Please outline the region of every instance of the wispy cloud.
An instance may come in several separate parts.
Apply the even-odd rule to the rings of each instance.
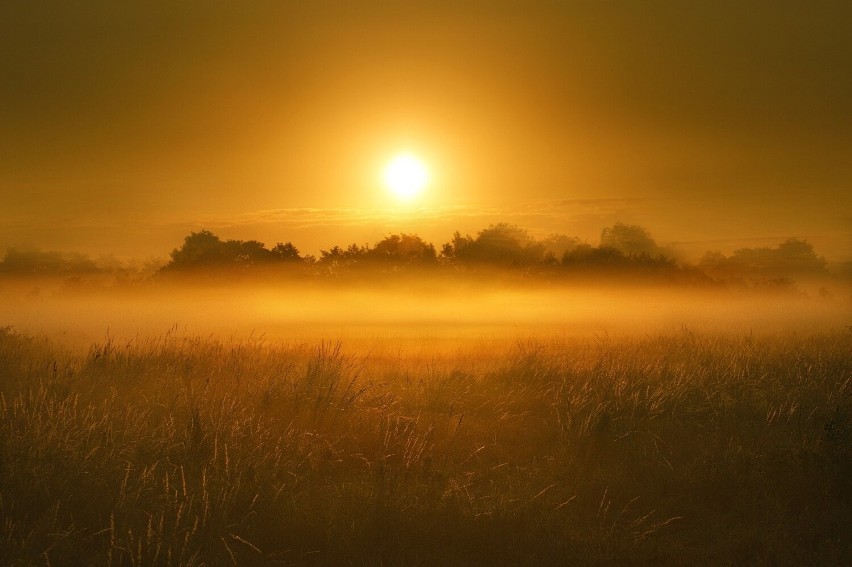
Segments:
[[[532,229],[542,224],[552,225],[587,216],[607,216],[634,208],[642,200],[636,199],[574,199],[536,202],[512,206],[455,205],[426,208],[395,209],[321,208],[286,208],[259,210],[234,214],[219,214],[203,215],[191,218],[172,218],[167,224],[203,226],[212,229],[237,227],[249,225],[273,225],[296,230],[323,227],[339,228],[378,225],[396,226],[403,225],[426,226],[442,225],[455,220],[480,221],[485,223],[502,221],[530,224]]]

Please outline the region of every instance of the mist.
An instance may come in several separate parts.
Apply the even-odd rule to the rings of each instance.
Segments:
[[[108,340],[121,342],[168,333],[241,339],[255,336],[274,341],[299,342],[338,341],[357,349],[387,346],[424,351],[458,348],[460,342],[527,338],[637,336],[682,332],[750,334],[807,333],[841,329],[850,323],[850,291],[818,294],[784,291],[690,288],[659,285],[616,285],[610,282],[544,287],[505,282],[464,282],[424,278],[376,283],[356,282],[316,285],[247,283],[216,285],[177,283],[122,289],[73,289],[21,284],[13,289],[7,285],[0,301],[0,323],[23,333],[47,337],[64,343],[81,346]]]

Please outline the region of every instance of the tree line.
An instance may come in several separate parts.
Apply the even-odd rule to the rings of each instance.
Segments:
[[[828,274],[826,262],[807,241],[791,238],[772,248],[742,248],[727,256],[718,251],[709,251],[695,265],[677,261],[675,251],[658,244],[646,229],[640,226],[618,223],[603,229],[599,245],[593,246],[576,237],[557,234],[541,239],[534,238],[527,230],[508,223],[498,223],[481,230],[474,236],[457,232],[439,248],[414,233],[391,234],[372,244],[353,244],[321,250],[319,256],[301,254],[292,242],[279,243],[269,249],[259,241],[223,240],[208,230],[193,232],[185,238],[182,246],[173,250],[161,273],[188,273],[199,269],[222,268],[248,271],[265,266],[295,266],[317,275],[338,275],[366,269],[397,272],[418,269],[474,271],[492,269],[521,271],[530,274],[557,274],[598,275],[615,274],[654,275],[674,280],[706,281],[758,279],[765,283],[780,285],[795,277],[823,276]]]
[[[529,269],[537,266],[580,265],[598,266],[609,265],[646,265],[677,266],[665,249],[661,248],[644,228],[619,223],[603,231],[600,246],[593,247],[576,237],[553,235],[544,239],[536,239],[526,230],[507,223],[498,223],[481,230],[475,237],[458,232],[439,249],[416,234],[401,233],[388,235],[374,244],[353,244],[322,249],[319,256],[303,255],[291,242],[279,243],[270,249],[259,241],[223,240],[208,230],[193,232],[185,238],[182,246],[173,250],[163,271],[172,272],[214,267],[234,267],[247,268],[280,264],[301,264],[340,269],[388,266],[400,269],[406,267],[453,266],[517,268]]]
[[[599,246],[594,246],[576,237],[556,234],[545,238],[534,238],[527,230],[508,223],[497,223],[483,229],[474,236],[457,232],[439,248],[414,233],[391,234],[372,244],[353,244],[321,250],[319,256],[304,254],[291,242],[280,242],[270,248],[256,240],[224,240],[209,230],[191,232],[179,247],[171,251],[168,262],[152,272],[154,277],[175,274],[192,274],[203,270],[224,273],[253,273],[265,268],[315,276],[330,277],[370,270],[401,272],[419,270],[475,272],[498,269],[533,275],[623,275],[650,276],[677,281],[760,281],[781,285],[795,278],[828,275],[827,264],[808,241],[791,238],[774,247],[742,248],[727,256],[719,251],[708,251],[696,265],[678,261],[674,251],[658,244],[646,229],[641,226],[617,223],[602,230]],[[96,262],[81,254],[62,254],[57,252],[23,251],[10,248],[0,264],[0,274],[80,277],[101,273],[116,273],[127,270],[114,261]]]

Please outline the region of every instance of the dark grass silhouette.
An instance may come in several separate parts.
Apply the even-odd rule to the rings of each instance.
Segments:
[[[385,564],[841,564],[850,557],[852,514],[852,362],[849,333],[752,337],[681,333],[634,339],[519,341],[497,348],[488,343],[439,356],[348,353],[339,344],[289,345],[168,335],[122,344],[107,342],[78,353],[7,329],[0,336],[0,554],[8,564],[190,565]]]

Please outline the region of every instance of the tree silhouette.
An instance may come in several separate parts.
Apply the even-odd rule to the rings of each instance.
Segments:
[[[370,249],[367,245],[360,246],[353,243],[344,249],[339,246],[335,246],[328,250],[321,250],[321,255],[319,260],[319,264],[329,267],[332,273],[336,273],[339,269],[352,267],[365,259]]]
[[[384,270],[389,267],[398,268],[418,265],[423,266],[437,263],[437,256],[434,245],[425,241],[416,234],[391,234],[378,242],[374,246],[351,244],[346,249],[336,246],[328,250],[321,250],[320,264],[328,267],[331,273],[337,273],[345,269],[379,267]]]
[[[455,233],[452,241],[443,245],[442,250],[442,256],[452,262],[487,263],[498,265],[528,265],[540,262],[544,259],[545,251],[544,245],[534,240],[527,231],[516,226],[505,223],[500,223],[491,225],[479,233],[476,239]]]
[[[469,254],[469,250],[475,240],[468,235],[463,237],[459,231],[454,232],[452,240],[450,242],[443,244],[441,252],[441,257],[449,261],[464,260]]]
[[[291,242],[281,243],[279,242],[276,246],[272,248],[271,252],[276,259],[285,262],[300,262],[305,260],[300,255],[299,251]]]
[[[561,234],[553,234],[541,241],[543,247],[545,252],[545,260],[549,263],[555,262],[564,257],[565,254],[574,250],[583,244],[581,240],[577,237],[571,237]]]
[[[618,250],[627,256],[640,255],[644,254],[650,256],[662,255],[663,252],[646,229],[636,225],[628,225],[621,223],[616,223],[615,225],[602,229],[600,248],[613,248]]]
[[[392,234],[378,242],[368,253],[369,258],[377,261],[390,262],[396,264],[433,264],[437,262],[437,255],[433,244],[426,242],[416,234]]]
[[[679,268],[675,260],[662,255],[653,256],[646,253],[628,255],[618,248],[607,246],[593,247],[587,244],[581,244],[565,254],[562,259],[562,266],[571,271],[590,274],[599,273],[620,273],[634,277],[657,277],[664,275],[671,278],[684,275],[678,273]]]
[[[291,243],[279,244],[271,250],[267,249],[263,243],[255,240],[242,241],[238,240],[222,241],[218,236],[207,230],[201,230],[186,237],[182,246],[171,253],[171,260],[164,269],[174,271],[202,268],[218,268],[237,267],[245,269],[253,266],[270,265],[274,263],[295,262],[302,261],[297,249]]]
[[[618,249],[611,247],[593,247],[587,244],[582,244],[563,254],[562,263],[563,267],[580,271],[591,271],[612,270],[625,267],[629,262],[628,257]]]
[[[208,230],[202,230],[198,232],[193,232],[185,238],[182,246],[170,253],[171,260],[165,269],[177,269],[196,268],[217,265],[228,263],[228,252],[226,244],[217,236]]]
[[[817,255],[809,242],[794,238],[784,241],[775,248],[741,248],[728,257],[717,251],[708,251],[696,267],[682,266],[666,255],[646,230],[639,226],[618,223],[602,231],[600,246],[594,247],[574,237],[554,235],[538,241],[525,230],[509,223],[498,223],[481,230],[475,238],[456,231],[451,240],[443,245],[439,257],[433,245],[415,234],[403,233],[388,235],[371,246],[354,244],[322,250],[319,261],[312,256],[303,257],[291,242],[279,243],[270,250],[257,240],[223,240],[208,230],[192,232],[185,238],[181,247],[173,250],[164,271],[177,271],[201,268],[247,271],[264,266],[289,265],[317,265],[325,268],[314,274],[338,275],[353,270],[399,271],[419,267],[446,265],[523,269],[526,274],[534,272],[556,274],[558,265],[565,269],[560,273],[621,274],[681,281],[710,281],[708,275],[736,278],[761,278],[767,282],[795,277],[827,274],[825,259]],[[10,248],[0,266],[1,273],[79,274],[100,269],[92,262],[80,255],[70,257],[55,253],[24,253]]]
[[[93,274],[103,270],[84,254],[63,254],[59,252],[47,252],[36,250],[24,251],[9,247],[3,260],[0,264],[0,272],[10,275],[27,275],[31,276],[40,275],[52,276]]]
[[[792,238],[783,242],[776,248],[763,247],[757,248],[744,248],[736,250],[729,258],[719,251],[708,251],[699,262],[698,267],[714,275],[727,277],[780,278],[794,276],[810,276],[825,275],[827,271],[827,264],[824,258],[816,254],[812,245],[804,240]]]
[[[230,240],[225,243],[228,250],[228,254],[234,263],[244,267],[261,264],[268,263],[274,260],[275,258],[271,251],[265,248],[264,244],[255,240],[244,241]]]

